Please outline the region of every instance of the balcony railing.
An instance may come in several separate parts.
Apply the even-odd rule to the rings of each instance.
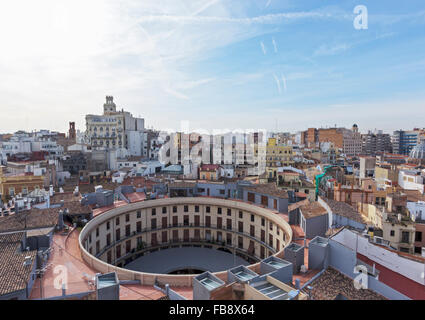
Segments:
[[[115,264],[128,259],[134,256],[146,251],[158,249],[165,246],[182,245],[188,245],[201,244],[206,245],[210,244],[225,247],[231,249],[244,255],[253,260],[258,261],[261,259],[244,249],[236,245],[231,245],[227,244],[225,240],[220,241],[212,239],[211,240],[191,238],[188,239],[180,238],[177,239],[171,239],[165,242],[159,242],[154,246],[147,247],[140,250],[133,249],[129,252],[121,256],[115,260]]]
[[[110,245],[102,249],[96,256],[98,258],[110,249],[114,247],[118,244],[122,243],[134,237],[140,236],[146,233],[151,232],[159,232],[172,229],[179,228],[189,228],[210,229],[220,231],[230,231],[233,233],[244,236],[253,240],[266,248],[276,254],[276,250],[271,246],[265,242],[253,236],[249,233],[244,232],[240,232],[235,229],[229,230],[224,226],[217,227],[217,225],[203,226],[196,226],[193,224],[186,225],[182,223],[176,225],[174,224],[170,224],[166,226],[157,227],[153,229],[154,228],[143,228],[140,232],[135,231],[131,232],[130,235],[124,237],[117,240]],[[226,242],[226,239],[221,241]],[[206,241],[211,241],[209,240],[203,239]],[[162,243],[159,244],[162,246]]]

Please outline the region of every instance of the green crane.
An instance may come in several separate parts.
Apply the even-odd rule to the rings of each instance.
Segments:
[[[324,176],[326,176],[327,173],[329,169],[336,167],[340,167],[337,165],[327,165],[329,166],[325,166],[324,171],[322,174],[318,175],[315,177],[316,185],[316,199],[317,201],[319,191],[319,187],[320,183]]]

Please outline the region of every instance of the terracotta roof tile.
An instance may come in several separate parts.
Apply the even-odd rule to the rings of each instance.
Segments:
[[[16,233],[0,235],[0,296],[10,293],[22,290],[25,290],[30,277],[33,265],[35,261],[37,251],[21,251],[21,242],[24,236],[23,232]],[[31,257],[31,264],[27,266],[23,265],[26,257]]]

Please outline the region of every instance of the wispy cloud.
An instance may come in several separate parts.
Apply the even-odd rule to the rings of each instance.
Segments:
[[[287,21],[314,18],[331,18],[333,14],[322,12],[316,12],[313,11],[309,12],[298,12],[284,13],[270,14],[245,18],[239,18],[211,16],[187,16],[165,15],[151,15],[142,17],[136,22],[143,23],[165,22],[170,23],[221,23],[252,24],[275,24]]]
[[[274,46],[274,52],[277,53],[278,51],[276,42],[274,38],[272,38],[273,48]]]
[[[287,84],[286,86],[287,80],[283,74],[282,76],[282,80],[284,91],[286,92],[287,88]]]
[[[273,74],[273,76],[275,80],[278,90],[279,94],[283,93],[282,92],[280,80],[276,75],[277,74]]]
[[[266,55],[267,53],[267,51],[263,42],[261,40],[260,44],[263,54]]]
[[[323,45],[318,48],[314,53],[313,55],[315,56],[319,56],[334,55],[339,54],[348,50],[352,47],[351,45],[344,43],[340,44],[334,45],[333,46]]]

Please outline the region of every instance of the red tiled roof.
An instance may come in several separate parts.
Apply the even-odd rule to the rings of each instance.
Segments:
[[[220,167],[219,165],[215,164],[205,164],[200,167],[200,171],[215,171],[219,169]]]
[[[32,267],[35,262],[37,251],[21,251],[21,242],[24,236],[24,232],[0,235],[0,296],[22,290],[25,290],[30,278]],[[27,266],[23,265],[26,257],[30,257],[32,263]]]
[[[128,204],[126,201],[115,201],[113,205],[99,208],[93,209],[93,217],[95,217],[106,212],[116,208],[124,206]]]

